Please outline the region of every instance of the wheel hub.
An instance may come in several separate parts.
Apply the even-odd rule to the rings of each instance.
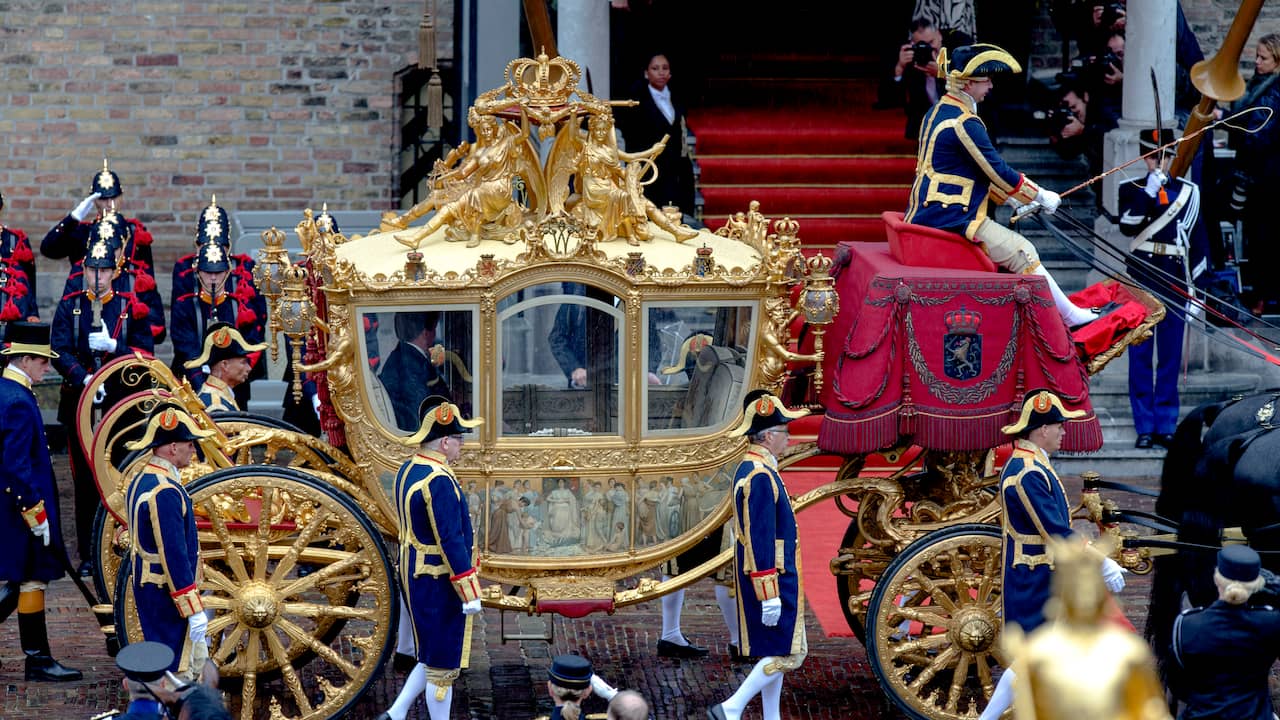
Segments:
[[[263,628],[272,625],[278,613],[278,607],[276,594],[273,589],[264,583],[255,581],[246,584],[237,595],[236,613],[240,621],[247,626],[255,628]]]
[[[985,652],[994,645],[997,627],[996,617],[989,609],[980,607],[965,607],[955,613],[951,633],[951,640],[958,647],[964,651],[972,653]]]

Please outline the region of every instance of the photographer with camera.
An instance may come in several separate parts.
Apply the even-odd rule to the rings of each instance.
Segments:
[[[1084,156],[1091,176],[1099,174],[1102,170],[1103,141],[1107,132],[1117,126],[1115,117],[1094,111],[1089,92],[1077,78],[1065,75],[1057,106],[1036,116],[1043,119],[1050,143],[1059,156],[1067,160]]]
[[[1073,62],[1072,73],[1079,81],[1083,90],[1090,96],[1090,106],[1096,116],[1100,118],[1104,116],[1114,125],[1119,119],[1122,113],[1122,86],[1124,75],[1123,68],[1125,41],[1123,32],[1113,32],[1109,36],[1097,53],[1083,54]]]
[[[892,76],[892,83],[886,83],[884,94],[893,98],[893,104],[903,107],[907,118],[904,135],[908,139],[916,139],[923,116],[946,91],[941,87],[937,75],[936,57],[942,46],[942,34],[928,18],[918,17],[911,22],[909,41],[900,46]]]

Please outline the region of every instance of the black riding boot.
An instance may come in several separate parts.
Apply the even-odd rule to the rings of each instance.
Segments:
[[[44,611],[33,613],[18,613],[21,642],[25,656],[25,680],[30,681],[73,681],[82,679],[81,671],[65,667],[52,658],[48,642]]]
[[[11,580],[0,587],[0,623],[3,623],[14,611],[17,607],[20,591],[20,583]]]

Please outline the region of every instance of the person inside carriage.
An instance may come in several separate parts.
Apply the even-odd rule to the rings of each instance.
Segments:
[[[202,354],[184,365],[187,369],[210,368],[205,381],[198,394],[199,398],[209,412],[237,412],[241,410],[234,393],[236,388],[247,381],[252,369],[252,358],[267,348],[267,343],[251,344],[230,323],[213,323],[206,329]]]
[[[57,354],[53,364],[63,378],[57,419],[68,431],[68,449],[75,492],[75,521],[82,576],[92,573],[92,527],[100,501],[93,473],[82,449],[92,439],[79,437],[78,410],[83,393],[97,371],[110,360],[137,351],[149,354],[154,350],[154,309],[132,290],[131,278],[123,271],[124,259],[122,255],[130,227],[119,215],[109,214],[93,225],[89,247],[83,261],[75,263],[67,280],[52,323],[52,345]],[[107,411],[124,396],[125,390],[113,382],[102,386],[94,393],[92,410],[95,414]]]
[[[175,375],[187,378],[198,391],[208,374],[201,366],[190,367],[186,364],[200,354],[207,329],[214,323],[228,323],[237,329],[249,344],[260,344],[265,337],[266,300],[257,290],[252,277],[252,261],[246,256],[232,254],[228,215],[215,201],[202,211],[197,228],[197,253],[179,260],[175,267],[171,312],[174,353],[173,367]],[[250,381],[264,377],[266,365],[258,354],[251,357],[252,368],[248,380],[235,388],[236,404],[242,408],[248,407]],[[183,268],[184,262],[190,266],[190,272]]]
[[[958,234],[979,245],[996,265],[1009,272],[1044,276],[1056,306],[1066,325],[1073,328],[1097,319],[1101,312],[1073,304],[1043,265],[1033,244],[1020,234],[993,221],[992,202],[1021,206],[1035,202],[1051,215],[1061,203],[1057,193],[1040,187],[1007,164],[994,147],[978,114],[978,105],[992,90],[994,75],[1021,72],[1021,66],[1010,54],[993,45],[979,44],[958,47],[949,59],[944,49],[937,62],[946,79],[947,91],[925,117],[920,129],[917,171],[904,221]]]

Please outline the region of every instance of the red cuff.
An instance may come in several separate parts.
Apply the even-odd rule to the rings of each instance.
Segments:
[[[778,574],[776,569],[771,568],[767,570],[750,573],[750,576],[757,600],[763,601],[771,599],[779,596],[779,592],[777,576]]]
[[[479,578],[476,566],[462,573],[451,577],[450,579],[463,602],[469,602],[479,598],[480,594]]]

